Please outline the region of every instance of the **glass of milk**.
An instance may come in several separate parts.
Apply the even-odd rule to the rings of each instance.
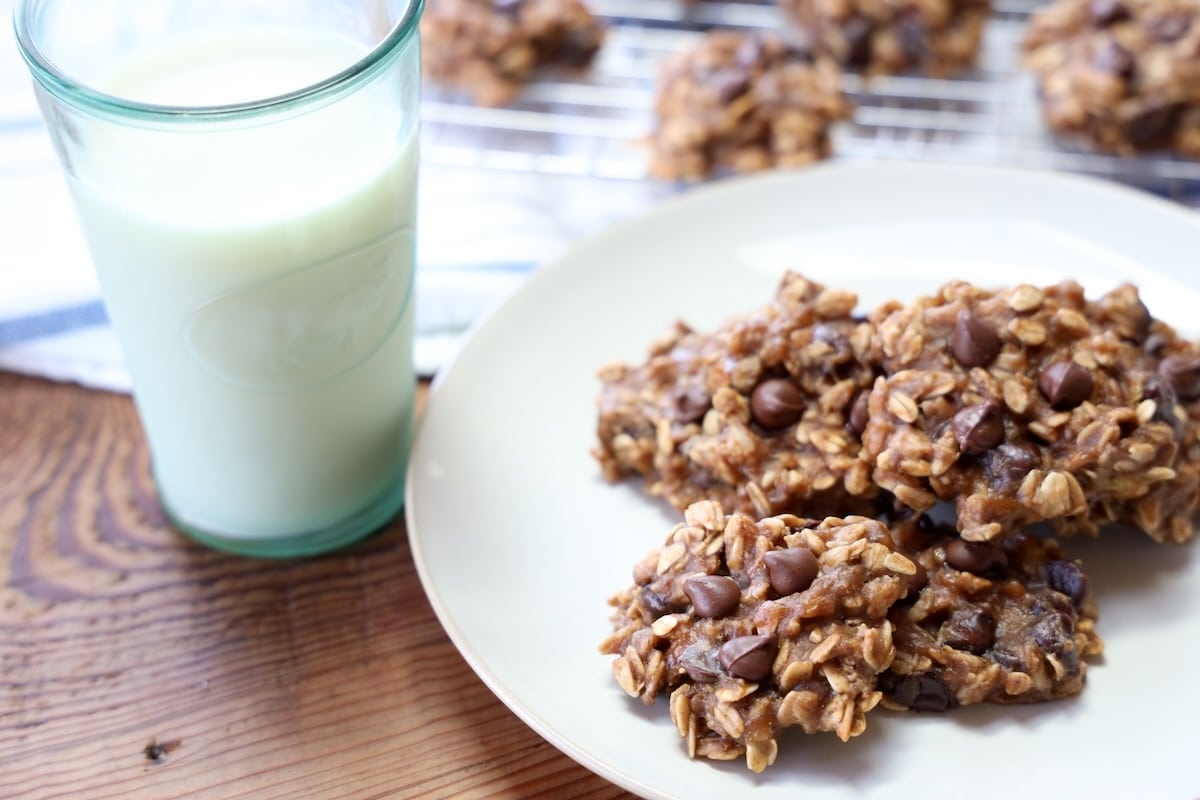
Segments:
[[[150,446],[159,498],[176,526],[204,544],[245,555],[287,557],[327,551],[361,538],[394,517],[400,507],[413,422],[415,376],[412,355],[419,73],[418,20],[424,0],[16,0],[14,26],[81,221],[111,318],[133,377],[134,395]]]

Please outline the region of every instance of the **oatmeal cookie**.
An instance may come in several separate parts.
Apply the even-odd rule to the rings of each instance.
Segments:
[[[875,377],[871,327],[851,314],[858,300],[852,293],[828,289],[795,273],[785,274],[770,305],[731,321],[711,333],[699,333],[681,324],[651,348],[649,359],[641,365],[612,364],[599,371],[603,384],[598,399],[598,446],[593,452],[610,481],[640,474],[647,491],[681,510],[699,499],[719,500],[726,509],[759,517],[788,512],[813,517],[859,513],[873,509],[869,464],[860,457],[859,433],[865,424],[866,394]]]
[[[868,402],[870,419],[863,435],[863,452],[874,463],[873,480],[910,508],[927,510],[939,499],[955,501],[960,535],[970,541],[988,541],[1035,522],[1048,522],[1056,532],[1095,532],[1101,523],[1120,522],[1135,525],[1157,540],[1183,541],[1191,537],[1198,498],[1197,453],[1192,415],[1200,365],[1192,351],[1169,327],[1151,317],[1132,286],[1123,286],[1090,303],[1077,283],[1067,282],[1042,289],[1029,285],[993,292],[955,281],[910,305],[886,304],[871,314],[879,338],[885,376],[877,379]]]
[[[429,79],[465,89],[479,105],[497,106],[509,102],[539,67],[585,68],[602,45],[605,27],[580,0],[430,0],[421,21],[422,55],[423,72]]]
[[[887,528],[878,521],[857,517],[816,521],[785,515],[755,521],[738,513],[727,517],[717,502],[704,501],[691,506],[663,544],[634,568],[634,585],[614,597],[614,631],[601,646],[601,652],[617,656],[611,668],[618,683],[629,695],[650,704],[660,695],[668,695],[670,714],[691,755],[726,760],[744,755],[751,770],[760,771],[775,761],[780,730],[792,726],[809,733],[831,731],[845,741],[865,730],[865,714],[881,700],[876,676],[891,665],[894,654],[888,611],[907,590],[917,565],[896,551]]]
[[[1167,149],[1188,157],[1200,157],[1200,5],[1192,0],[1057,0],[1033,14],[1023,44],[1026,65],[1036,74],[1042,113],[1051,130],[1098,150],[1123,155]]]
[[[1143,399],[1138,408],[1139,419],[1148,418],[1171,426],[1178,446],[1177,454],[1170,467],[1176,473],[1173,478],[1155,482],[1133,502],[1113,499],[1105,494],[1089,498],[1091,518],[1099,524],[1114,523],[1141,529],[1160,541],[1185,542],[1193,536],[1200,499],[1200,342],[1183,338],[1167,324],[1151,321],[1140,350],[1136,351],[1133,372],[1141,377],[1140,387],[1130,391]],[[1131,286],[1103,297],[1099,305],[1123,306],[1123,295],[1133,291]],[[1097,314],[1105,315],[1102,307]]]
[[[657,125],[650,138],[650,173],[658,178],[696,180],[708,176],[718,167],[741,172],[804,165],[830,156],[829,125],[850,115],[851,108],[841,92],[839,71],[831,61],[811,58],[786,46],[778,36],[715,31],[706,35],[696,47],[668,58],[660,71],[655,106]]]
[[[879,682],[886,706],[936,712],[966,704],[1043,702],[1080,693],[1084,684],[1088,658],[1097,657],[1104,647],[1096,631],[1096,610],[1081,563],[1066,558],[1054,539],[1042,539],[1025,532],[1010,533],[997,543],[967,542],[948,529],[940,529],[923,518],[889,525],[898,547],[917,565],[908,596],[890,611],[897,656]]]
[[[844,67],[868,73],[893,73],[916,70],[932,76],[950,75],[972,65],[976,58],[984,22],[989,12],[988,0],[779,0],[780,7],[806,34],[816,52],[833,58]]]

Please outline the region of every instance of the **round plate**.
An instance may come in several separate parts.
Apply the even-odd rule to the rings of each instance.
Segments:
[[[537,732],[581,764],[644,797],[695,800],[746,796],[773,798],[1142,796],[1165,800],[1195,798],[1200,782],[1192,759],[1200,748],[1200,697],[1191,674],[1200,657],[1200,566],[1191,547],[1160,546],[1132,534],[1065,543],[1088,567],[1100,608],[1106,656],[1090,670],[1082,697],[1041,705],[968,707],[941,716],[873,712],[865,734],[844,744],[831,735],[784,735],[777,764],[756,776],[741,762],[690,761],[662,702],[648,708],[624,695],[596,647],[609,630],[607,598],[630,582],[632,565],[664,537],[678,515],[630,484],[607,485],[594,460],[596,370],[609,360],[642,361],[649,343],[679,317],[701,329],[767,302],[783,270],[791,267],[824,284],[856,290],[864,308],[893,297],[908,300],[955,277],[990,286],[1078,278],[1092,294],[1131,279],[1154,314],[1187,330],[1200,304],[1195,260],[1200,250],[1200,219],[1175,205],[1094,179],[1008,170],[917,165],[834,165],[730,181],[696,190],[582,244],[535,275],[476,329],[451,366],[436,381],[411,459],[406,514],[414,558],[433,607],[459,650],[489,687]]]

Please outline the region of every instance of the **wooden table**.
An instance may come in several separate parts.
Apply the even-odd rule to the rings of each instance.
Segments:
[[[289,563],[231,557],[198,546],[169,528],[156,501],[142,433],[130,398],[0,373],[0,548],[4,572],[0,598],[0,798],[99,800],[114,798],[338,798],[629,798],[628,794],[580,767],[537,736],[495,698],[471,671],[444,633],[419,585],[401,519],[366,541],[334,555]]]

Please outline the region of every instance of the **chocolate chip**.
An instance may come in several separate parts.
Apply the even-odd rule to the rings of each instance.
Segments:
[[[905,594],[903,595],[903,599],[908,600],[915,600],[923,589],[928,585],[929,579],[928,571],[919,563],[914,560],[915,572],[907,577]]]
[[[967,608],[955,610],[941,627],[939,637],[943,643],[955,649],[981,655],[991,647],[994,641],[996,621],[992,614],[981,608]]]
[[[716,71],[709,76],[707,80],[708,84],[712,89],[720,103],[727,104],[736,98],[744,94],[749,90],[751,82],[749,77],[743,69],[722,68]]]
[[[870,419],[869,410],[869,390],[862,390],[852,404],[848,418],[850,428],[856,435],[861,436],[867,427]]]
[[[1158,374],[1151,374],[1145,378],[1141,398],[1153,400],[1155,404],[1155,410],[1152,420],[1162,422],[1180,429],[1177,433],[1182,433],[1183,425],[1174,413],[1177,399],[1176,393],[1167,380]]]
[[[1006,555],[997,548],[982,542],[971,542],[961,539],[955,539],[946,546],[945,556],[947,564],[955,569],[978,575],[983,575],[1003,570],[1007,565]]]
[[[1040,590],[1033,594],[1033,600],[1028,606],[1034,618],[1058,613],[1069,619],[1074,607],[1070,598],[1060,592],[1051,590]]]
[[[712,649],[700,643],[693,643],[683,650],[679,658],[679,664],[694,681],[701,683],[713,683],[720,679],[720,667],[715,658]]]
[[[849,65],[855,67],[864,67],[868,65],[871,59],[873,26],[866,17],[856,14],[843,21],[841,29],[846,42],[845,62]]]
[[[565,67],[576,68],[587,67],[600,47],[600,43],[594,32],[586,29],[567,29],[559,37],[557,42],[552,40],[541,42],[539,48],[542,52],[541,59]]]
[[[803,547],[791,547],[786,549],[772,550],[765,553],[763,557],[771,586],[779,595],[784,596],[805,590],[814,582],[819,570],[818,560],[811,551]]]
[[[1165,146],[1173,133],[1181,109],[1178,105],[1149,106],[1124,122],[1125,135],[1133,146],[1140,149],[1150,149]]]
[[[979,454],[987,451],[1004,441],[1005,435],[1003,412],[998,404],[990,400],[979,404],[967,407],[957,412],[950,423],[961,452],[972,454]]]
[[[1088,589],[1088,580],[1079,565],[1072,561],[1064,560],[1055,560],[1047,563],[1044,568],[1047,583],[1050,588],[1067,596],[1071,601],[1075,608],[1080,608],[1086,598]]]
[[[892,535],[899,549],[906,552],[913,552],[925,549],[932,545],[934,540],[943,538],[954,531],[947,531],[943,528],[923,514],[917,518],[915,525],[898,520],[901,524],[892,524]]]
[[[751,411],[754,418],[762,427],[774,429],[786,427],[800,419],[806,407],[806,399],[801,391],[789,380],[785,378],[768,379],[756,386],[751,395]]]
[[[1052,612],[1041,616],[1031,625],[1031,633],[1034,643],[1048,653],[1055,655],[1067,675],[1076,675],[1081,670],[1078,655],[1073,642],[1074,625],[1070,616],[1062,612]]]
[[[1146,22],[1145,27],[1148,34],[1157,41],[1164,42],[1171,42],[1180,39],[1190,30],[1192,23],[1192,17],[1190,13],[1177,11],[1164,14]]]
[[[1093,24],[1099,27],[1106,27],[1130,17],[1130,10],[1119,0],[1091,0],[1089,7],[1089,14]]]
[[[677,610],[667,597],[652,590],[648,587],[643,587],[639,593],[639,604],[648,617],[647,622],[652,622],[662,616]]]
[[[1187,400],[1194,400],[1200,397],[1200,358],[1192,357],[1171,356],[1162,360],[1159,365],[1158,372],[1171,388],[1177,397]]]
[[[1144,343],[1143,348],[1146,353],[1153,356],[1159,356],[1164,347],[1168,345],[1168,338],[1160,332],[1154,332],[1149,334]]]
[[[900,15],[895,24],[895,32],[907,63],[912,66],[920,65],[925,58],[927,50],[928,34],[925,25],[918,13],[910,11]]]
[[[737,583],[731,578],[725,576],[697,575],[686,579],[683,584],[683,590],[691,601],[696,615],[701,617],[718,618],[726,616],[736,610],[740,602],[741,590]]]
[[[693,385],[676,388],[671,396],[674,420],[682,424],[689,424],[699,422],[705,415],[711,406],[711,397],[703,387]]]
[[[1063,613],[1055,612],[1039,617],[1032,627],[1032,638],[1037,645],[1049,653],[1059,653],[1066,649],[1072,638],[1070,619]]]
[[[811,43],[807,42],[792,43],[790,42],[785,45],[783,54],[785,61],[797,61],[810,63],[817,59]]]
[[[1135,313],[1131,334],[1128,338],[1135,342],[1143,342],[1149,337],[1154,320],[1147,307],[1139,299],[1136,304]]]
[[[964,309],[959,311],[951,338],[951,349],[958,362],[966,367],[986,366],[992,362],[1000,352],[1002,343],[994,327],[984,320],[971,312]]]
[[[1041,455],[1036,446],[1028,442],[1012,442],[1001,444],[987,453],[984,461],[985,477],[1001,491],[1020,484],[1028,473],[1041,465]]]
[[[1028,668],[1024,663],[1019,655],[1009,650],[997,647],[989,655],[994,662],[1005,669],[1011,671],[1026,671]]]
[[[1128,79],[1132,77],[1135,71],[1136,63],[1131,53],[1114,40],[1110,38],[1102,41],[1096,48],[1092,57],[1092,63],[1098,70],[1123,79]]]
[[[1089,398],[1094,388],[1094,382],[1090,372],[1073,360],[1053,362],[1041,369],[1038,380],[1039,390],[1055,410],[1064,410],[1076,407]]]
[[[1081,670],[1079,655],[1075,647],[1071,646],[1065,646],[1069,643],[1064,643],[1064,647],[1056,654],[1065,674],[1072,676],[1078,675]]]
[[[1129,311],[1118,316],[1116,320],[1118,332],[1121,336],[1134,342],[1144,342],[1150,334],[1153,318],[1149,311],[1140,298],[1135,295],[1129,305]]]
[[[718,654],[719,662],[730,675],[750,681],[757,681],[769,675],[776,655],[777,648],[773,637],[760,635],[747,635],[731,639],[721,646]]]
[[[927,673],[911,673],[900,678],[892,690],[892,698],[898,703],[914,711],[937,712],[945,711],[955,705],[954,699],[945,685],[935,677]]]

